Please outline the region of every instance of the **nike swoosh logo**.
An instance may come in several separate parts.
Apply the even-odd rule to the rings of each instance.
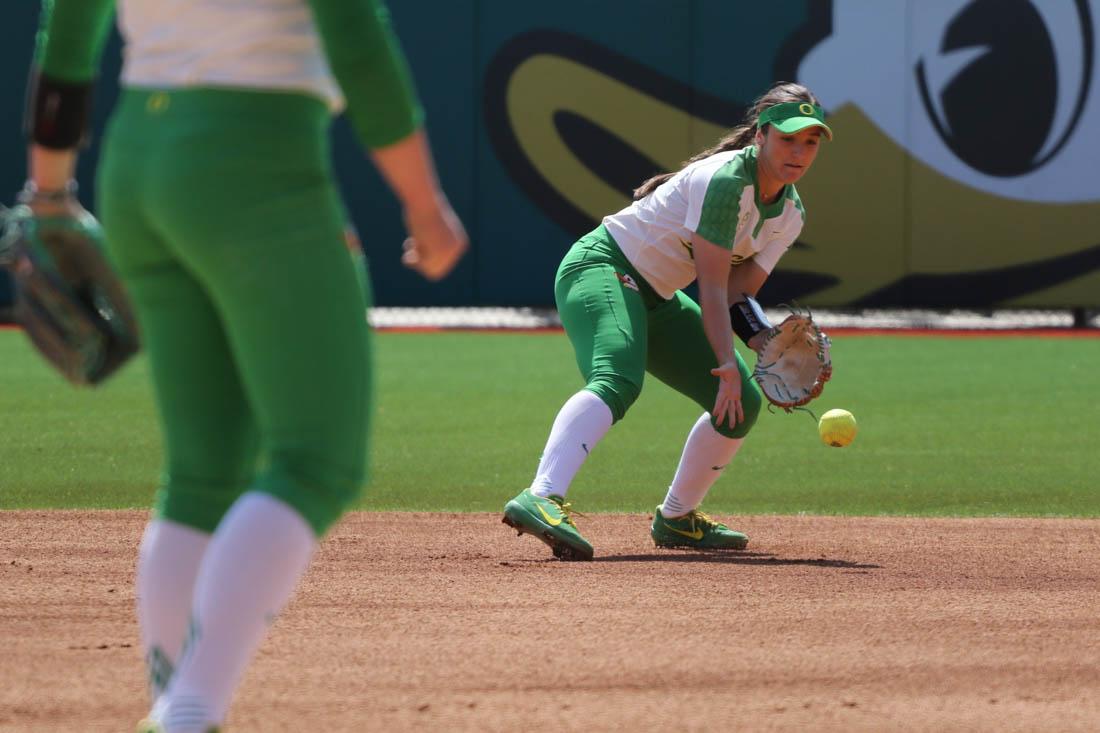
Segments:
[[[719,471],[725,468],[727,466],[723,465],[721,466],[712,466],[712,470],[717,471]]]
[[[702,540],[704,532],[700,529],[689,532],[677,529],[665,523],[664,525],[666,529],[694,540]]]
[[[589,454],[589,450],[586,444],[584,443],[582,443],[582,448],[584,451],[587,456]]]
[[[555,527],[561,524],[563,520],[560,518],[555,519],[549,515],[541,505],[536,505],[536,506],[543,517],[548,524]]]

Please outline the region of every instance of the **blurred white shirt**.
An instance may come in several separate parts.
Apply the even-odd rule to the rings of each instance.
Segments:
[[[343,108],[344,100],[326,60],[307,0],[118,0],[119,27],[125,43],[122,81],[125,86],[152,88],[215,86],[305,92],[321,98],[335,112]]]

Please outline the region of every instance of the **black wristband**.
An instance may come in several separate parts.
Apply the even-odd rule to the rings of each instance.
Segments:
[[[749,340],[759,333],[771,329],[772,327],[759,303],[751,296],[745,295],[745,299],[733,304],[730,309],[731,324],[734,332],[744,343],[748,344]]]
[[[29,82],[24,125],[25,134],[37,144],[50,149],[67,150],[79,147],[84,141],[91,115],[94,84],[90,82],[65,82],[45,76],[36,68],[32,68]]]

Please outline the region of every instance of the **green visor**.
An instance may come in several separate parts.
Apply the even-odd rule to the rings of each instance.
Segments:
[[[818,126],[822,128],[826,137],[831,141],[833,137],[831,129],[825,124],[823,111],[821,107],[807,102],[789,102],[771,106],[760,113],[757,124],[760,129],[766,124],[770,124],[784,134],[792,134],[812,126]]]

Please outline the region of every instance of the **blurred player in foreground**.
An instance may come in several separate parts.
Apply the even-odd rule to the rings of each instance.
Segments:
[[[288,601],[322,537],[360,492],[364,477],[371,390],[367,299],[345,240],[346,219],[329,163],[328,132],[331,114],[346,106],[357,135],[402,205],[408,235],[404,262],[432,281],[447,276],[468,245],[466,235],[437,181],[419,103],[384,8],[375,0],[119,0],[119,22],[126,45],[121,97],[106,134],[97,185],[108,250],[133,300],[148,357],[164,433],[166,462],[154,514],[142,540],[137,575],[138,612],[154,705],[139,730],[184,733],[215,731],[226,717],[235,688],[273,619]],[[115,0],[58,0],[45,3],[29,101],[30,179],[20,198],[38,212],[78,211],[73,176],[77,148],[86,134],[94,78]]]
[[[634,202],[573,244],[558,270],[555,288],[556,303],[586,386],[567,401],[556,417],[532,485],[506,504],[503,522],[548,544],[559,559],[591,560],[594,549],[577,529],[565,496],[581,465],[614,423],[622,418],[640,393],[646,371],[706,409],[691,431],[665,499],[655,512],[650,534],[659,547],[744,549],[749,539],[697,510],[707,492],[737,452],[760,411],[761,393],[733,344],[733,333],[757,350],[771,327],[754,297],[802,229],[805,214],[794,185],[813,164],[822,139],[833,136],[815,96],[802,85],[781,82],[765,93],[749,109],[746,120],[715,146],[691,158],[680,171],[651,177],[634,192]],[[698,279],[699,305],[680,290]]]

